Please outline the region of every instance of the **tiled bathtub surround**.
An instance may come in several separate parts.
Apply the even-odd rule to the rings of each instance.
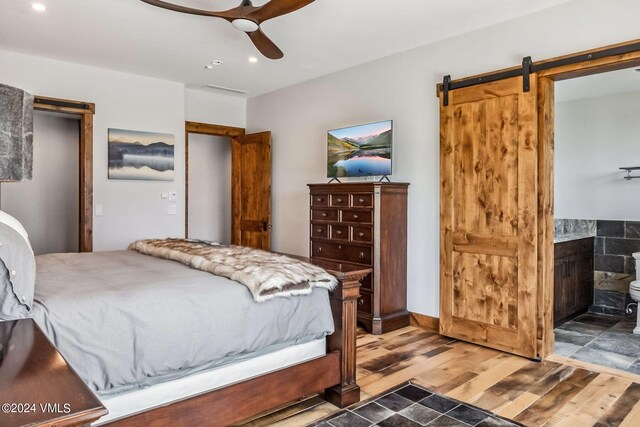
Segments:
[[[598,220],[597,223],[595,269],[599,271],[603,271],[615,273],[622,273],[631,275],[635,275],[635,261],[632,255],[635,252],[640,252],[640,221],[608,221]]]

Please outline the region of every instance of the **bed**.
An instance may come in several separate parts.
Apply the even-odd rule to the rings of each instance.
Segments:
[[[354,265],[314,262],[338,278],[339,284],[332,292],[317,287],[308,295],[273,299],[257,304],[245,287],[233,281],[168,260],[128,250],[98,253],[42,255],[35,258],[38,272],[31,301],[24,278],[12,277],[13,293],[1,295],[4,312],[12,295],[21,302],[12,308],[24,317],[24,307],[31,307],[27,315],[33,318],[110,413],[94,424],[124,426],[147,425],[229,425],[297,400],[323,391],[327,400],[341,407],[359,401],[359,388],[355,381],[355,343],[356,303],[359,293],[359,281],[370,271]],[[10,277],[14,265],[20,265],[20,272],[28,270],[28,255],[9,255],[0,246],[1,269]],[[0,235],[16,249],[23,236],[0,218]]]

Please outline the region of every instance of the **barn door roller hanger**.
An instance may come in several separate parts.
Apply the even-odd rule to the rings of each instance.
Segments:
[[[514,77],[523,76],[523,92],[530,92],[530,75],[542,71],[574,64],[592,61],[612,56],[622,55],[634,52],[640,51],[640,42],[611,48],[588,52],[553,60],[543,61],[538,63],[534,63],[530,56],[524,57],[522,61],[522,66],[459,81],[452,81],[450,74],[445,76],[441,85],[439,85],[439,89],[443,94],[443,106],[449,105],[449,91],[464,88]]]

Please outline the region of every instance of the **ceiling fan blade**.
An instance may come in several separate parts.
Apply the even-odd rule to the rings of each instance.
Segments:
[[[260,7],[256,10],[250,13],[247,17],[256,20],[260,23],[273,18],[293,12],[306,6],[313,2],[315,0],[271,0],[270,2]]]
[[[173,11],[201,16],[216,17],[232,20],[240,17],[238,14],[238,7],[227,11],[207,11],[174,4],[160,0],[140,0],[146,3],[154,6]]]
[[[259,29],[253,32],[248,32],[246,33],[252,41],[258,50],[266,57],[273,60],[280,59],[284,57],[284,53],[263,33],[261,29]]]

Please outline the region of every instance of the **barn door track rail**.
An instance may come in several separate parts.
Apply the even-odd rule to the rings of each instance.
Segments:
[[[438,87],[443,96],[443,106],[449,105],[449,91],[506,79],[521,76],[523,76],[523,92],[530,92],[530,75],[534,73],[579,63],[583,63],[613,56],[622,55],[640,51],[640,42],[628,44],[605,49],[582,53],[562,58],[534,63],[530,56],[524,57],[521,66],[508,69],[489,74],[456,81],[452,81],[451,76],[449,75],[444,76],[442,84]]]

